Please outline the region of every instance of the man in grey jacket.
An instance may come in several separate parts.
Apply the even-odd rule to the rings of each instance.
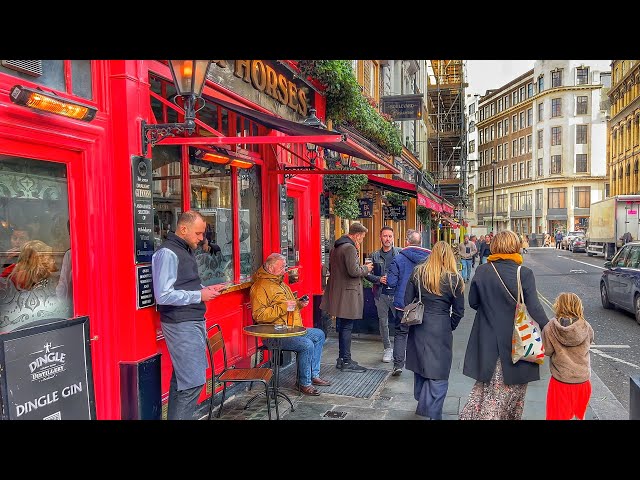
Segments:
[[[388,267],[395,256],[401,249],[393,246],[394,240],[394,231],[392,227],[388,226],[384,226],[380,231],[381,248],[372,253],[371,256],[373,263],[373,271],[365,277],[373,284],[372,290],[379,320],[379,329],[383,344],[383,353],[382,362],[389,363],[393,357],[393,349],[391,346],[389,334],[389,310],[395,311],[393,304],[393,300],[395,289],[387,286],[387,271]]]

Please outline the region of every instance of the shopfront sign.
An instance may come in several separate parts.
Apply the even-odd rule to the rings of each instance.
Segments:
[[[152,270],[150,265],[142,265],[136,266],[137,304],[137,309],[153,306],[155,304],[155,300],[153,291]]]
[[[86,420],[95,419],[95,402],[90,354],[88,317],[79,317],[71,320],[61,320],[8,333],[0,336],[0,388],[2,394],[2,418],[12,420]]]
[[[283,185],[279,185],[279,209],[280,213],[279,217],[280,221],[280,242],[281,254],[288,258],[288,220],[287,197],[287,189],[286,184],[281,184]]]
[[[152,176],[151,159],[138,156],[132,156],[133,211],[134,223],[134,253],[135,263],[150,263],[154,251],[153,230],[154,226],[153,215]]]
[[[391,220],[395,221],[402,220],[406,220],[406,206],[402,205],[403,206],[386,206],[383,208],[384,216],[385,220]]]
[[[359,209],[359,213],[358,218],[371,218],[373,215],[373,200],[369,198],[358,198]]]
[[[418,205],[432,210],[438,212],[442,212],[442,205],[439,203],[418,192],[417,195]]]
[[[423,95],[397,95],[393,96],[387,96],[381,97],[381,106],[382,112],[391,116],[394,121],[413,120],[419,120],[422,118],[423,100]]]

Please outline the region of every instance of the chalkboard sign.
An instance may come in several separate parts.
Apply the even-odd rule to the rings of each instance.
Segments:
[[[371,218],[373,215],[373,200],[368,198],[358,198],[359,209],[359,213],[358,218]]]
[[[283,185],[279,185],[279,208],[280,213],[279,217],[280,229],[280,242],[281,254],[288,258],[288,220],[287,197],[287,189],[286,184],[281,184]]]
[[[154,252],[153,229],[154,225],[153,218],[152,175],[151,160],[147,158],[138,156],[132,156],[132,174],[133,196],[134,230],[135,239],[134,252],[135,263],[150,263]]]
[[[2,395],[2,418],[12,420],[86,420],[95,419],[95,403],[89,341],[89,317],[79,317],[70,320],[48,319],[48,323],[17,330],[0,336],[0,388]]]
[[[391,220],[395,221],[400,220],[406,220],[406,206],[402,205],[403,206],[384,206],[383,211],[385,220]]]
[[[136,266],[137,288],[137,309],[153,306],[155,304],[155,300],[153,290],[152,272],[151,265],[144,266]]]

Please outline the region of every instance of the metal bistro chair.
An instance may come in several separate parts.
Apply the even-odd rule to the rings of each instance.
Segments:
[[[226,389],[227,383],[250,382],[260,382],[264,385],[268,416],[271,421],[270,389],[269,385],[273,374],[273,369],[257,368],[240,368],[228,367],[227,360],[226,349],[222,333],[221,328],[217,323],[207,329],[207,334],[208,340],[207,344],[210,364],[212,371],[212,382],[213,384],[208,418],[211,420],[213,409],[216,382],[220,382],[224,385],[220,407],[217,413],[217,417],[220,418],[226,394]],[[223,368],[217,375],[214,357],[218,351],[222,351],[223,364]],[[218,330],[209,337],[209,332],[214,328]]]

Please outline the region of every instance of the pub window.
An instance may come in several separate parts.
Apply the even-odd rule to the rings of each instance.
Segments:
[[[49,318],[68,318],[73,316],[73,302],[69,211],[68,206],[68,186],[66,165],[38,160],[0,155],[0,334]]]
[[[88,100],[93,100],[92,69],[92,65],[91,60],[36,60],[31,62],[38,62],[42,72],[40,76],[35,76],[8,68],[4,66],[0,66],[0,72],[30,82],[41,85],[53,90]]]
[[[586,96],[577,96],[576,103],[576,114],[578,115],[587,114],[588,112],[588,97]]]
[[[189,147],[190,152],[189,165],[190,187],[190,208],[200,212],[206,221],[206,226],[204,235],[205,239],[195,252],[201,281],[205,285],[234,281],[234,264],[233,260],[234,246],[232,184],[231,168],[223,165],[197,159],[194,155],[195,147]],[[239,229],[238,235],[242,234]]]
[[[576,173],[588,173],[587,154],[576,154]]]
[[[551,158],[551,169],[550,173],[553,174],[558,174],[562,173],[562,159],[561,155],[552,155]]]
[[[548,209],[566,208],[566,188],[549,188],[548,191]]]
[[[577,208],[590,208],[590,186],[585,186],[581,187],[574,187],[574,191],[575,205],[573,205]]]
[[[181,146],[166,146],[158,145],[153,148],[152,166],[154,220],[154,249],[157,249],[166,238],[169,231],[176,233],[177,217],[182,211],[181,152]]]
[[[237,169],[237,181],[239,196],[239,228],[240,268],[240,281],[242,282],[250,280],[254,272],[261,266],[263,261],[262,220],[261,185],[260,171],[259,167],[254,165],[251,169]]]

